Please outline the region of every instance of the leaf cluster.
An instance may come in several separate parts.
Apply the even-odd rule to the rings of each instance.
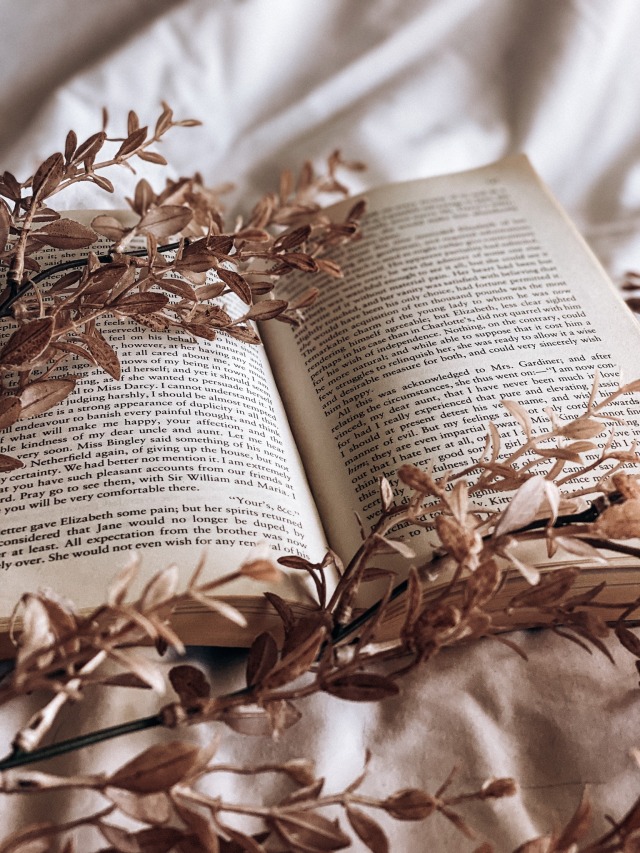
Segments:
[[[117,380],[121,371],[118,355],[99,327],[101,317],[134,322],[153,331],[170,331],[212,341],[221,333],[251,345],[261,343],[254,323],[273,319],[297,326],[303,309],[317,299],[318,289],[313,287],[293,302],[277,298],[277,286],[282,277],[295,270],[310,274],[321,272],[340,277],[340,268],[326,256],[332,248],[357,236],[363,205],[354,205],[342,222],[333,222],[322,210],[318,199],[327,193],[347,194],[336,173],[343,168],[360,168],[360,164],[345,162],[337,151],[329,157],[325,174],[319,174],[306,162],[296,179],[290,172],[283,173],[278,190],[261,197],[247,218],[227,221],[218,191],[205,187],[200,175],[167,181],[164,190],[156,194],[146,179],[139,180],[130,203],[134,224],[124,224],[112,214],[97,215],[89,226],[59,214],[49,201],[70,186],[89,182],[110,193],[114,186],[101,172],[117,166],[133,169],[132,161],[166,162],[153,148],[170,129],[198,124],[192,120],[175,121],[171,109],[165,104],[153,131],[141,126],[136,113],[130,113],[125,138],[109,138],[105,127],[80,144],[72,131],[67,137],[64,152],[53,153],[23,182],[6,171],[0,180],[0,247],[0,273],[4,267],[6,282],[0,289],[0,321],[9,336],[0,352],[0,429],[46,411],[64,400],[75,387],[79,364],[97,366]],[[44,246],[78,255],[77,259],[42,269]],[[0,454],[0,472],[21,467],[18,459]],[[177,242],[162,244],[169,237]]]

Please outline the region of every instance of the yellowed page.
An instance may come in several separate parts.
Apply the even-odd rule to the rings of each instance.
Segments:
[[[324,535],[263,349],[220,334],[213,343],[157,333],[108,317],[100,328],[119,353],[123,378],[118,382],[99,370],[86,370],[69,398],[45,414],[19,422],[1,434],[2,451],[18,456],[25,465],[3,479],[0,495],[0,570],[0,615],[6,618],[22,593],[48,585],[84,608],[102,602],[108,581],[126,561],[131,548],[142,557],[145,577],[175,561],[187,579],[204,553],[208,578],[235,570],[257,544],[268,543],[274,555],[297,554],[320,559],[325,549]],[[285,597],[309,601],[305,578],[299,571],[273,589]],[[243,579],[223,592],[261,597],[263,586]],[[59,262],[62,253],[50,250],[43,263]]]
[[[571,224],[542,187],[524,156],[466,173],[387,187],[369,193],[363,240],[344,249],[339,259],[345,274],[344,281],[322,280],[320,301],[306,312],[306,323],[297,331],[274,327],[264,330],[270,360],[332,546],[345,557],[357,547],[359,536],[352,512],[356,509],[366,523],[379,514],[377,478],[383,474],[397,487],[396,471],[402,463],[433,461],[435,472],[460,469],[480,454],[489,419],[498,423],[508,450],[521,442],[522,432],[499,403],[501,398],[514,398],[534,413],[533,423],[549,423],[542,410],[549,404],[568,417],[583,411],[596,368],[601,372],[603,392],[616,386],[621,367],[628,381],[640,376],[640,335],[634,319]],[[636,420],[640,411],[637,399],[621,403],[619,412]],[[294,296],[308,285],[299,279],[291,284],[289,295]],[[490,505],[499,505],[509,497],[487,496]]]

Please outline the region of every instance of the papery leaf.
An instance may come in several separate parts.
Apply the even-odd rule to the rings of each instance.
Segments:
[[[0,200],[0,252],[4,251],[4,249],[8,241],[12,219],[11,215],[7,206],[4,202]]]
[[[225,333],[232,337],[247,343],[255,345],[261,344],[261,339],[252,329],[242,326],[230,326],[225,329]]]
[[[521,560],[514,554],[512,550],[505,551],[503,556],[507,557],[513,567],[526,579],[528,583],[534,586],[540,582],[540,571],[534,567],[529,565]]]
[[[147,127],[143,127],[135,130],[129,134],[127,138],[123,142],[115,155],[116,159],[125,157],[133,152],[143,144],[147,135]]]
[[[323,851],[339,850],[350,846],[351,840],[342,830],[337,822],[333,822],[314,812],[300,810],[283,812],[272,818],[273,825],[285,842],[293,846],[295,850],[316,853]]]
[[[272,688],[280,686],[294,680],[306,672],[316,658],[326,634],[326,627],[321,624],[314,626],[307,636],[287,652],[271,670],[264,680],[265,686]],[[287,641],[291,640],[289,635]]]
[[[171,668],[169,672],[169,679],[173,687],[180,699],[181,704],[188,706],[193,704],[194,700],[205,699],[209,697],[211,693],[211,685],[201,670],[191,665],[179,665]]]
[[[606,424],[591,417],[583,416],[565,425],[560,429],[558,434],[573,439],[588,439],[593,438],[601,434],[606,428]]]
[[[387,478],[383,476],[379,479],[380,497],[382,507],[385,512],[390,508],[393,503],[394,498],[394,494]]]
[[[274,250],[289,250],[297,247],[307,240],[311,233],[311,225],[306,225],[294,228],[282,233],[274,242],[273,246]]]
[[[567,850],[573,845],[584,838],[588,831],[591,824],[592,810],[591,804],[585,788],[580,802],[575,812],[568,823],[564,828],[556,844],[559,851]]]
[[[81,144],[76,149],[72,162],[77,163],[83,161],[92,161],[102,147],[106,139],[106,134],[103,130],[90,136]]]
[[[143,613],[156,607],[160,604],[169,600],[173,597],[177,588],[179,576],[178,567],[174,564],[155,574],[148,583],[143,592],[141,598],[140,608]]]
[[[208,284],[202,286],[197,289],[197,296],[200,302],[216,298],[221,295],[225,288],[224,282],[217,282],[216,283]]]
[[[521,426],[527,438],[530,438],[533,432],[533,425],[529,414],[523,406],[516,401],[511,399],[502,399],[501,402],[504,407],[518,422]]]
[[[167,165],[167,159],[157,152],[146,150],[142,150],[137,153],[137,156],[142,160],[156,164],[161,165]]]
[[[109,780],[111,786],[135,792],[147,794],[167,790],[187,776],[198,759],[199,749],[196,745],[179,741],[173,741],[166,743],[157,743],[150,747],[116,771]]]
[[[316,800],[320,795],[325,783],[325,778],[319,778],[314,780],[307,785],[293,792],[280,801],[280,805],[293,805],[300,802],[312,800]]]
[[[111,850],[119,851],[117,853],[140,853],[141,848],[130,832],[119,826],[109,823],[100,820],[97,825],[99,830],[111,846]]]
[[[24,463],[18,459],[5,454],[0,454],[0,473],[6,473],[24,467]]]
[[[422,820],[430,816],[436,810],[436,802],[430,794],[418,788],[407,788],[398,791],[386,798],[383,804],[384,810],[394,818],[400,820]]]
[[[191,590],[191,597],[208,609],[214,611],[235,624],[241,627],[247,627],[247,622],[246,618],[242,612],[228,602],[223,599],[208,596],[195,590]]]
[[[324,689],[330,694],[345,700],[360,702],[379,701],[399,694],[399,686],[389,678],[376,673],[358,672],[352,674],[332,679],[324,685]]]
[[[111,181],[103,176],[95,174],[91,176],[91,181],[104,190],[111,193],[115,192],[115,187]]]
[[[108,588],[107,595],[107,602],[110,607],[116,607],[124,602],[130,586],[136,577],[140,569],[140,557],[134,552],[130,552],[130,556],[128,561],[112,580]]]
[[[553,570],[550,574],[542,577],[539,584],[535,587],[528,588],[519,593],[510,600],[509,607],[535,607],[559,603],[567,592],[571,589],[579,573],[579,569],[574,567]]]
[[[372,853],[388,853],[389,849],[389,843],[386,835],[381,826],[364,812],[351,806],[347,806],[346,813],[350,824],[358,836]]]
[[[113,312],[127,316],[131,316],[149,314],[162,310],[169,302],[169,298],[164,294],[153,292],[131,294],[121,297],[108,306]]]
[[[18,643],[17,665],[32,653],[45,648],[55,641],[55,636],[51,628],[51,624],[48,612],[38,595],[28,594],[23,597],[22,630]]]
[[[579,557],[584,560],[593,561],[604,565],[608,562],[605,557],[598,550],[588,543],[583,541],[577,537],[571,537],[559,535],[554,535],[554,542],[560,547],[569,553]]]
[[[385,548],[391,551],[393,551],[408,559],[413,559],[416,555],[414,550],[408,545],[402,541],[397,539],[382,536],[378,534],[374,534],[376,541]]]
[[[90,334],[82,334],[78,336],[85,344],[98,365],[108,374],[118,381],[121,377],[121,367],[119,359],[114,349],[106,340],[98,329],[95,326]]]
[[[252,301],[252,292],[250,286],[244,278],[236,272],[222,268],[218,268],[216,272],[219,278],[228,286],[230,290],[238,296],[245,304],[250,305]]]
[[[167,237],[178,234],[193,218],[193,213],[188,207],[171,205],[164,205],[158,207],[150,208],[138,224],[138,231],[149,233],[156,237]]]
[[[111,240],[116,241],[120,240],[127,231],[120,221],[114,216],[106,214],[100,214],[93,219],[91,223],[92,229],[97,233]]]
[[[173,798],[174,806],[177,813],[181,819],[195,836],[194,841],[197,841],[197,848],[198,853],[219,853],[220,848],[217,835],[214,831],[211,821],[204,815],[193,809],[188,807],[177,798]],[[179,847],[180,853],[183,853],[182,845]]]
[[[251,319],[263,321],[271,319],[279,315],[287,308],[288,304],[285,300],[268,299],[252,305],[249,311],[246,315],[247,319]]]
[[[280,257],[284,263],[289,266],[306,272],[318,272],[318,266],[314,258],[308,254],[300,252],[288,252]]]
[[[0,430],[9,427],[19,419],[21,411],[21,403],[19,397],[12,395],[8,395],[0,398]]]
[[[108,655],[136,675],[152,689],[159,693],[163,692],[165,688],[165,684],[162,672],[159,666],[139,652],[129,649],[117,649],[113,648],[108,650]]]
[[[21,419],[32,417],[47,411],[67,397],[73,390],[75,386],[75,380],[69,379],[52,379],[48,380],[40,380],[32,383],[23,390],[20,396],[22,406]]]
[[[164,824],[171,818],[171,807],[166,793],[161,792],[146,794],[138,794],[124,788],[108,786],[103,793],[109,799],[125,814],[139,821],[154,824]]]
[[[535,520],[539,507],[546,495],[545,478],[539,475],[530,478],[516,491],[507,508],[501,515],[495,528],[493,536],[497,537],[526,526]]]
[[[50,317],[44,317],[27,322],[14,332],[0,352],[0,362],[7,367],[23,368],[28,364],[33,362],[46,351],[51,341],[55,321]]]
[[[615,633],[618,639],[625,649],[638,658],[640,658],[640,638],[628,628],[622,624],[617,624],[615,628]]]
[[[264,595],[277,612],[284,626],[285,633],[289,633],[295,622],[295,617],[292,609],[286,601],[275,593],[269,592],[265,592]]]
[[[275,665],[278,659],[278,650],[276,642],[272,635],[267,632],[263,632],[256,637],[250,648],[246,666],[246,677],[247,685],[250,686],[260,682],[265,676]]]
[[[242,564],[239,570],[244,576],[265,583],[276,583],[282,580],[283,574],[274,564],[271,560],[261,558],[249,560]]]
[[[45,197],[53,191],[61,181],[64,174],[64,161],[63,156],[60,152],[56,152],[46,159],[38,168],[33,178],[32,185],[33,197]]]
[[[31,236],[45,244],[61,250],[68,250],[84,248],[92,244],[98,239],[98,235],[90,228],[70,219],[60,219],[50,223],[43,228],[31,232]]]
[[[266,707],[254,706],[246,706],[242,708],[225,710],[220,716],[220,720],[238,733],[249,736],[264,736],[271,735],[276,731],[281,731],[290,727],[300,720],[301,714],[291,703],[280,700],[276,702],[270,702]]]

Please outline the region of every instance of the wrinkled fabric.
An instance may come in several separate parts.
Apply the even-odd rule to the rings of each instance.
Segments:
[[[61,149],[69,127],[82,139],[100,128],[102,106],[109,108],[111,133],[121,133],[129,109],[136,109],[143,124],[153,124],[165,99],[179,118],[202,119],[202,129],[175,129],[162,144],[172,178],[199,170],[212,185],[235,180],[237,205],[250,207],[257,195],[275,187],[280,169],[299,167],[308,157],[318,163],[334,149],[368,164],[368,171],[348,179],[354,191],[383,183],[467,169],[522,150],[566,208],[617,282],[626,268],[640,267],[640,50],[640,6],[633,0],[329,0],[319,3],[290,0],[147,0],[88,3],[81,0],[0,0],[3,46],[0,55],[0,166],[23,178],[48,154]],[[373,755],[363,791],[381,796],[399,788],[418,785],[434,792],[455,765],[460,768],[452,790],[467,790],[494,776],[513,776],[521,783],[517,797],[473,806],[464,812],[482,840],[488,837],[505,852],[539,833],[555,831],[568,819],[588,784],[600,833],[605,830],[604,812],[620,818],[640,792],[640,772],[629,751],[637,745],[640,702],[633,660],[608,641],[617,664],[541,630],[514,636],[529,656],[528,663],[497,642],[485,641],[443,654],[405,680],[402,696],[379,705],[342,703],[327,696],[303,702],[304,720],[276,742],[225,735],[218,759],[252,764],[293,757],[313,757],[329,791],[346,786],[361,773],[367,748]],[[116,689],[100,704],[89,701],[64,711],[54,732],[57,740],[154,711],[159,698]],[[439,814],[420,825],[381,818],[396,851],[473,849],[473,845]],[[42,766],[46,770],[72,772],[115,769],[154,738],[150,733],[105,744]],[[114,196],[86,187],[74,188],[58,201],[62,207],[122,207],[137,178],[144,176],[159,190],[165,180],[162,168],[140,161],[135,178],[122,169]],[[243,653],[193,649],[192,657],[211,672],[217,690],[238,684],[242,677]],[[51,807],[38,797],[0,801],[0,824],[5,832],[50,817]],[[258,789],[269,803],[281,790],[282,780],[261,779],[259,784],[230,776],[224,780],[225,797],[253,796]],[[15,729],[37,705],[31,696],[2,711],[2,737],[5,752]],[[56,815],[72,817],[100,798],[64,793],[53,798]],[[212,730],[200,727],[179,735],[206,742]]]

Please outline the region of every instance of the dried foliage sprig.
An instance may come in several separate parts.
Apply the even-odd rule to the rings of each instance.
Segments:
[[[157,194],[145,178],[139,181],[129,202],[136,222],[125,226],[113,215],[101,214],[88,226],[62,216],[49,206],[49,200],[74,184],[89,182],[110,193],[114,186],[101,172],[118,165],[131,169],[134,159],[164,164],[164,157],[151,148],[171,129],[199,124],[192,119],[176,121],[170,108],[165,104],[153,131],[141,126],[135,112],[129,114],[127,136],[117,139],[107,136],[106,125],[79,145],[73,130],[68,134],[63,152],[53,153],[23,182],[7,171],[0,177],[0,247],[0,267],[6,268],[6,283],[0,291],[0,323],[15,329],[0,352],[0,429],[45,411],[65,399],[77,383],[68,366],[72,357],[99,367],[115,378],[121,377],[118,355],[99,329],[99,319],[108,315],[124,321],[130,319],[154,331],[179,331],[191,337],[213,340],[221,333],[253,345],[260,341],[251,321],[277,320],[295,325],[300,321],[300,310],[315,300],[318,291],[313,287],[293,303],[276,297],[277,282],[292,270],[341,276],[340,268],[325,255],[332,248],[356,236],[363,205],[354,205],[342,222],[332,222],[321,210],[319,199],[325,193],[347,194],[337,175],[341,168],[361,168],[361,164],[345,162],[338,151],[329,156],[326,174],[317,175],[309,162],[295,179],[291,171],[282,174],[278,191],[260,198],[247,218],[226,222],[219,191],[205,188],[200,175],[167,182],[164,190]],[[42,270],[37,256],[45,245],[60,250],[88,250],[84,258]],[[18,459],[0,454],[0,472],[21,466]],[[232,293],[240,306],[234,317],[222,300]],[[97,255],[92,249],[100,239],[109,250]],[[159,247],[158,240],[179,236],[179,242]],[[129,251],[132,242],[143,240],[145,250]],[[117,147],[111,156],[99,157],[109,145]]]
[[[0,853],[48,850],[73,851],[75,830],[92,826],[114,851],[265,851],[273,847],[302,852],[345,849],[356,836],[374,853],[389,851],[389,838],[373,814],[379,810],[398,820],[423,820],[439,814],[470,840],[476,836],[462,812],[468,803],[509,796],[516,791],[513,779],[489,780],[477,790],[450,795],[453,775],[434,793],[408,787],[376,799],[363,793],[367,770],[342,791],[327,793],[309,761],[244,766],[212,764],[221,734],[203,749],[182,741],[153,745],[114,772],[61,777],[20,769],[23,765],[119,735],[156,726],[175,728],[199,723],[220,724],[240,734],[278,736],[300,720],[305,698],[323,692],[346,701],[380,701],[397,694],[402,676],[446,648],[472,639],[491,638],[522,652],[502,631],[518,625],[544,624],[586,650],[610,654],[604,640],[613,630],[623,647],[640,662],[640,641],[624,622],[640,610],[640,600],[609,602],[604,583],[576,590],[582,565],[602,562],[602,549],[639,559],[640,551],[630,539],[640,536],[640,484],[627,470],[640,461],[635,445],[622,449],[614,439],[620,418],[611,405],[640,388],[636,381],[600,397],[597,376],[583,413],[567,421],[548,409],[549,428],[536,433],[531,415],[513,399],[502,403],[523,429],[522,443],[504,454],[499,429],[490,423],[483,453],[466,470],[439,475],[409,464],[398,471],[404,491],[396,495],[387,479],[380,480],[380,514],[347,564],[331,551],[317,564],[295,557],[280,557],[282,566],[309,574],[318,600],[300,616],[278,595],[266,595],[282,622],[282,641],[268,632],[257,637],[248,654],[244,688],[218,696],[201,669],[180,663],[167,673],[176,698],[151,716],[42,748],[65,704],[83,700],[88,687],[109,690],[118,685],[165,692],[165,670],[141,645],[184,651],[170,619],[177,608],[195,602],[232,621],[244,619],[222,596],[226,584],[239,576],[273,581],[280,569],[259,553],[229,575],[207,582],[202,563],[182,590],[175,566],[155,574],[138,596],[131,591],[140,567],[133,559],[112,582],[106,602],[88,615],[49,591],[25,595],[16,610],[16,663],[0,684],[0,704],[40,690],[51,698],[17,733],[12,755],[0,763],[0,791],[6,794],[88,789],[98,792],[107,804],[85,817],[18,830],[1,844]],[[177,123],[166,105],[151,135],[131,112],[125,139],[108,139],[105,128],[79,145],[74,134],[24,182],[5,172],[0,186],[0,230],[8,279],[0,297],[0,319],[17,327],[0,353],[0,428],[50,408],[71,392],[76,380],[65,367],[73,355],[119,377],[118,357],[97,327],[101,315],[134,320],[155,331],[172,329],[212,340],[219,332],[256,344],[251,320],[299,321],[299,309],[317,296],[313,289],[294,305],[276,298],[277,282],[291,269],[341,275],[325,252],[356,235],[363,206],[355,205],[341,224],[330,223],[317,204],[320,192],[346,193],[335,172],[344,164],[338,153],[331,156],[326,176],[317,177],[307,163],[296,181],[285,172],[278,192],[260,199],[247,220],[225,225],[219,194],[204,187],[199,175],[169,183],[159,195],[141,180],[130,203],[136,222],[126,226],[108,215],[95,218],[91,229],[59,216],[45,201],[67,187],[85,181],[112,190],[102,170],[139,159],[161,164],[164,159],[151,148]],[[563,831],[527,842],[519,853],[578,850],[589,853],[634,849],[639,842],[638,803],[600,839],[580,847],[591,817],[585,798]],[[285,774],[294,789],[274,803],[231,802],[209,791],[218,773]],[[109,251],[40,271],[36,255],[44,244],[59,249],[88,249],[100,237],[110,242]],[[548,557],[560,552],[576,564],[544,576],[521,555],[521,546],[538,542]],[[362,615],[354,609],[361,584],[382,578],[387,588],[377,605]],[[420,563],[403,535],[408,526],[431,537],[432,557]],[[394,573],[379,566],[387,555],[406,560],[409,580],[394,587]],[[500,601],[508,570],[522,574],[525,588]],[[259,820],[262,830],[248,835],[228,823],[239,816]],[[244,307],[235,318],[218,301],[232,293]],[[326,575],[331,568],[340,574],[335,591],[329,596]],[[138,821],[135,833],[123,830],[121,818]],[[378,642],[390,623],[394,625],[391,642]],[[4,456],[0,468],[10,470],[20,462]],[[158,241],[178,234],[178,243],[159,246]],[[112,156],[97,157],[107,145],[117,146]],[[501,495],[495,507],[480,498]],[[143,238],[144,250],[132,249],[132,241]],[[580,485],[588,473],[592,486]]]
[[[543,457],[549,466],[546,476],[524,467],[533,450],[554,441],[560,449],[579,432],[608,424],[607,406],[621,394],[637,391],[635,382],[596,402],[592,392],[585,412],[566,422],[551,414],[553,426],[538,437],[526,428],[522,446],[504,459],[486,454],[463,475],[449,472],[437,478],[414,466],[405,466],[398,472],[411,494],[397,497],[383,478],[380,491],[381,512],[354,558],[345,567],[331,551],[319,565],[294,557],[280,558],[287,567],[310,573],[315,579],[319,602],[304,615],[296,617],[286,601],[267,594],[283,623],[284,643],[267,633],[258,636],[248,654],[245,688],[217,697],[203,672],[187,664],[170,669],[170,682],[178,698],[140,722],[138,728],[217,723],[245,735],[279,735],[301,719],[300,702],[319,691],[347,701],[379,701],[398,694],[400,677],[444,648],[475,638],[495,638],[517,649],[502,633],[505,612],[522,625],[547,623],[561,636],[609,655],[603,639],[613,630],[624,648],[640,662],[640,641],[623,623],[640,608],[640,599],[616,603],[613,629],[608,623],[612,605],[602,598],[605,583],[574,592],[580,566],[562,568],[542,578],[516,555],[518,542],[540,539],[551,554],[558,547],[582,561],[602,559],[597,548],[616,548],[638,559],[638,549],[626,540],[637,535],[640,482],[618,467],[638,460],[632,452],[614,450],[607,435],[598,457],[610,474],[597,482],[600,496],[588,511],[561,517],[559,509],[575,503],[563,499],[555,479],[568,477],[552,452]],[[118,787],[112,806],[87,818],[86,824],[102,827],[124,796],[116,783],[134,768],[141,786],[161,747],[144,753],[113,776],[55,778],[11,769],[55,753],[55,749],[36,750],[65,702],[82,698],[85,685],[163,687],[161,669],[130,647],[144,638],[183,649],[169,622],[173,609],[188,600],[202,602],[227,618],[243,618],[216,596],[236,573],[213,582],[204,582],[200,565],[184,591],[178,591],[175,568],[158,573],[137,599],[127,599],[138,569],[134,561],[114,581],[106,603],[88,617],[79,617],[68,604],[47,593],[26,596],[16,666],[0,686],[0,703],[35,689],[52,691],[53,699],[17,735],[14,754],[0,766],[6,791],[93,787],[107,793]],[[384,830],[360,807],[381,808],[396,818],[406,806],[406,819],[422,819],[438,811],[470,837],[472,830],[453,807],[481,797],[482,791],[450,799],[416,790],[396,792],[379,801],[355,799],[352,789],[325,798],[320,782],[313,780],[290,803],[255,806],[227,803],[198,793],[190,803],[206,810],[198,825],[218,838],[237,841],[220,817],[221,811],[263,818],[266,833],[279,835],[293,850],[342,849],[350,843],[343,827],[317,812],[330,804],[343,806],[351,829],[375,851],[389,849]],[[355,626],[342,624],[353,603],[354,587],[381,574],[374,566],[385,553],[401,554],[412,565],[415,557],[394,529],[409,524],[429,529],[435,537],[433,558],[425,565],[410,568],[405,607],[393,644],[375,642],[392,606],[391,575],[386,593],[347,646],[340,640]],[[169,768],[161,789],[139,793],[162,793],[175,807],[172,791],[185,788],[182,776],[174,777],[173,751],[181,774],[187,753],[196,763],[196,747],[178,741],[167,753]],[[503,493],[506,476],[522,480],[511,501],[494,510],[470,502],[478,482],[491,492],[497,470],[496,493]],[[494,612],[491,605],[501,588],[508,566],[517,568],[531,585],[509,598],[506,611]],[[237,571],[259,580],[272,579],[278,568],[261,555]],[[169,850],[193,830],[194,819],[183,819],[182,835],[159,833],[158,849]],[[337,593],[328,599],[322,577],[332,563],[342,573]],[[450,580],[429,596],[427,574],[443,570],[448,563]],[[70,750],[101,738],[101,732],[63,744]],[[119,664],[123,672],[102,677],[100,669],[107,660]],[[136,730],[131,723],[105,731],[106,738]],[[624,821],[618,833],[593,851],[619,849],[608,843],[626,832]],[[107,820],[106,836],[117,850],[116,831]],[[239,849],[262,850],[259,835]],[[494,426],[487,436],[494,449],[499,442]],[[495,789],[507,792],[513,786],[502,779]],[[46,837],[70,829],[46,829]],[[525,412],[508,405],[521,421]],[[256,768],[235,768],[235,772],[254,773]],[[574,836],[567,830],[552,843]],[[563,462],[574,467],[578,463],[559,454]],[[135,800],[138,815],[147,807]]]

